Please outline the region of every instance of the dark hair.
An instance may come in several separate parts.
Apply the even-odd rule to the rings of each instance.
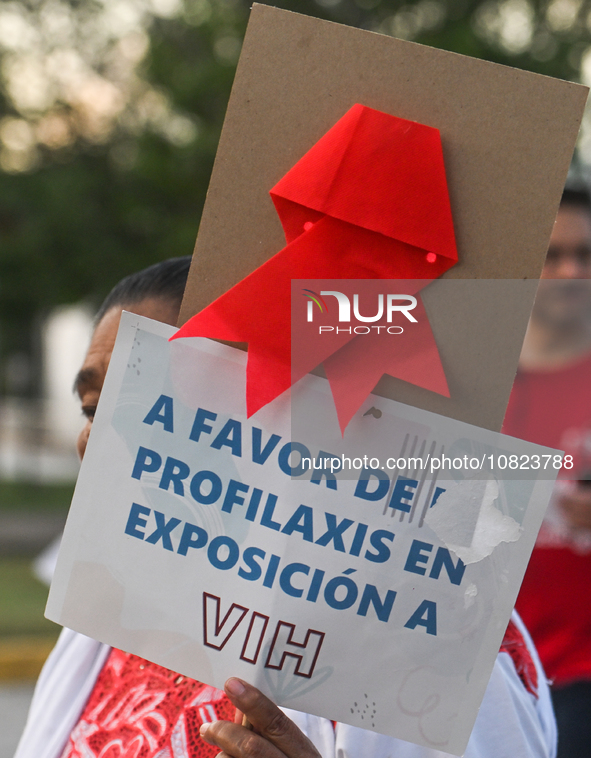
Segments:
[[[118,283],[107,296],[100,308],[95,318],[95,324],[99,323],[106,313],[113,307],[120,306],[133,305],[150,298],[162,299],[180,308],[191,262],[191,256],[185,256],[168,259],[155,264],[143,270],[127,276]]]
[[[564,188],[561,200],[561,207],[565,206],[570,207],[576,207],[581,208],[591,213],[591,197],[587,189],[581,187],[574,188]]]

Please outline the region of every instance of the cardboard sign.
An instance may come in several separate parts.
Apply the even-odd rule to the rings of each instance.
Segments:
[[[46,613],[51,620],[220,688],[229,675],[242,676],[282,705],[458,754],[465,749],[562,457],[559,453],[371,395],[342,438],[326,381],[310,375],[247,420],[245,401],[245,353],[204,339],[167,341],[175,329],[131,314],[124,314],[73,500]],[[306,397],[307,414],[299,420],[298,437],[292,436],[290,395]]]
[[[253,6],[210,184],[179,324],[206,306],[284,247],[285,237],[269,191],[355,103],[439,129],[460,262],[444,275],[444,279],[515,280],[504,291],[467,286],[461,307],[451,308],[441,280],[424,289],[424,301],[450,382],[451,399],[385,375],[375,390],[380,395],[497,431],[501,427],[527,323],[588,92],[585,87],[261,5]]]

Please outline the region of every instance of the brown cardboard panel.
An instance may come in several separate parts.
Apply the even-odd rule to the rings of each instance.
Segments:
[[[184,322],[285,246],[283,233],[268,191],[355,102],[440,129],[460,260],[443,278],[535,280],[539,277],[588,92],[585,87],[261,5],[253,6],[206,201],[179,323]],[[461,302],[451,303],[440,281],[425,290],[425,301],[446,369],[451,372],[452,396],[451,401],[385,376],[378,387],[379,394],[492,429],[500,429],[536,285],[505,286],[501,294],[492,287],[477,288]]]

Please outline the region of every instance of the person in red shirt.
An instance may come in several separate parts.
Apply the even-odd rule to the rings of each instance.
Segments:
[[[549,249],[502,431],[510,435],[562,450],[574,457],[574,468],[562,471],[528,567],[516,606],[533,638],[551,683],[559,737],[558,758],[589,758],[591,754],[591,605],[588,594],[591,583],[591,201],[588,194],[581,191],[565,190],[551,238]]]

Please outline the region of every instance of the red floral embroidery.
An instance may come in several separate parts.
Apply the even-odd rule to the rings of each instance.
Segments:
[[[527,691],[538,698],[538,679],[536,667],[522,634],[514,622],[511,620],[508,626],[499,652],[507,652],[512,658],[516,671]]]
[[[198,736],[201,723],[234,719],[235,709],[222,691],[185,677],[136,656],[113,649],[100,674],[85,708],[73,730],[61,758],[212,758],[220,752],[216,747],[208,745]]]

